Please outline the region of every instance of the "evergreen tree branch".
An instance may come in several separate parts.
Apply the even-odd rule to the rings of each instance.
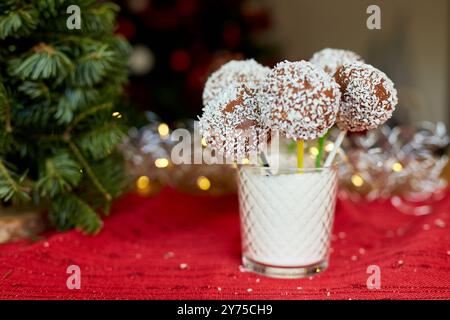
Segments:
[[[117,145],[123,140],[124,134],[122,130],[118,127],[116,123],[106,123],[106,124],[98,126],[87,132],[80,135],[76,135],[76,140],[77,144],[83,151],[91,156],[94,160],[98,160],[106,157],[111,154]]]
[[[17,10],[12,10],[6,15],[0,16],[0,38],[4,39],[9,36],[17,37],[23,35],[28,35],[36,28],[38,24],[39,12],[31,8],[27,9],[21,8]]]
[[[5,88],[1,82],[0,83],[0,117],[4,122],[4,128],[7,133],[11,133],[12,131],[11,118],[11,108],[8,96]]]
[[[103,103],[105,104],[98,105],[89,109],[86,110],[77,115],[68,126],[65,132],[65,135],[69,137],[71,132],[76,126],[78,123],[82,121],[89,116],[98,112],[102,110],[111,109],[112,107],[112,103]]]
[[[19,191],[19,187],[17,184],[10,175],[7,168],[6,167],[0,159],[0,174],[6,181],[9,186],[14,192],[18,192]]]
[[[15,174],[10,171],[5,163],[0,158],[0,198],[4,201],[8,201],[12,199],[20,201],[29,201],[30,197],[27,192],[23,190],[19,183],[24,182],[26,175],[26,173],[16,179],[20,182],[16,182],[13,176]]]
[[[79,165],[66,151],[60,151],[55,155],[46,159],[45,160],[40,171],[40,176],[38,181],[36,187],[42,197],[53,197],[59,193],[71,191],[80,182],[82,175]]]
[[[50,207],[49,214],[50,221],[61,230],[67,230],[75,227],[79,228],[85,232],[92,234],[94,234],[100,230],[102,226],[102,223],[98,215],[85,201],[73,194],[60,194],[52,202]]]
[[[41,42],[21,56],[10,61],[8,69],[10,74],[21,79],[29,79],[34,80],[55,78],[58,82],[62,82],[65,78],[75,67],[69,57],[61,49],[45,43]]]
[[[85,159],[80,151],[77,146],[73,142],[69,140],[70,141],[67,141],[69,146],[73,153],[84,169],[94,185],[98,190],[104,197],[108,202],[112,200],[112,196],[110,194],[106,189],[100,182],[89,165],[86,159]]]

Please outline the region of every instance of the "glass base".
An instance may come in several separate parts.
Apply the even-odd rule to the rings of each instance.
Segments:
[[[256,262],[244,256],[243,255],[242,259],[244,270],[255,273],[272,278],[291,279],[303,278],[312,276],[322,272],[327,269],[328,265],[328,259],[311,265],[300,267],[287,267],[268,265]]]

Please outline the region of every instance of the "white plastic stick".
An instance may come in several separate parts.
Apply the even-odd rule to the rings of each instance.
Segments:
[[[330,154],[328,156],[325,162],[324,167],[329,167],[333,162],[337,152],[339,149],[347,133],[346,129],[345,131],[341,131],[334,144],[334,147]]]
[[[266,167],[270,167],[269,162],[265,153],[266,152],[261,152],[260,154],[260,158],[263,166]]]

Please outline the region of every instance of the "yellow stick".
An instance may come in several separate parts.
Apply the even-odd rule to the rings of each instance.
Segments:
[[[297,140],[297,165],[299,169],[303,169],[304,163],[304,141],[302,140]]]

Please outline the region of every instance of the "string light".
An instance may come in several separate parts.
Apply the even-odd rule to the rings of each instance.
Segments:
[[[206,139],[204,138],[202,138],[201,141],[201,145],[204,147],[208,146],[207,145]]]
[[[149,194],[151,190],[150,179],[146,176],[140,176],[136,181],[136,185],[138,193],[142,195],[147,195]]]
[[[326,144],[325,149],[326,152],[331,152],[334,148],[334,143],[331,142],[331,143]]]
[[[309,150],[310,155],[314,156],[312,157],[318,157],[316,156],[320,153],[319,152],[318,148],[314,147],[311,147]]]
[[[403,167],[401,163],[397,162],[392,165],[392,170],[395,172],[399,172],[403,170]]]
[[[242,164],[245,165],[249,164],[250,163],[249,159],[245,158],[242,159]]]
[[[117,112],[113,112],[112,115],[114,117],[118,119],[122,118],[122,114],[121,113],[116,111]]]
[[[156,159],[154,163],[157,168],[166,168],[169,164],[169,163],[168,159],[164,158],[159,158],[157,159]]]
[[[363,178],[359,175],[358,174],[354,174],[353,176],[352,174],[351,180],[352,184],[357,187],[361,187],[364,183],[364,182]]]
[[[200,190],[206,191],[210,189],[211,185],[211,183],[209,179],[203,176],[199,176],[197,179],[197,184]]]
[[[148,177],[146,176],[141,176],[137,179],[136,184],[137,188],[140,189],[145,189],[149,187],[150,181]]]
[[[163,138],[168,136],[170,131],[169,127],[166,123],[162,123],[160,124],[159,124],[158,128],[158,132],[161,137],[163,137]]]

